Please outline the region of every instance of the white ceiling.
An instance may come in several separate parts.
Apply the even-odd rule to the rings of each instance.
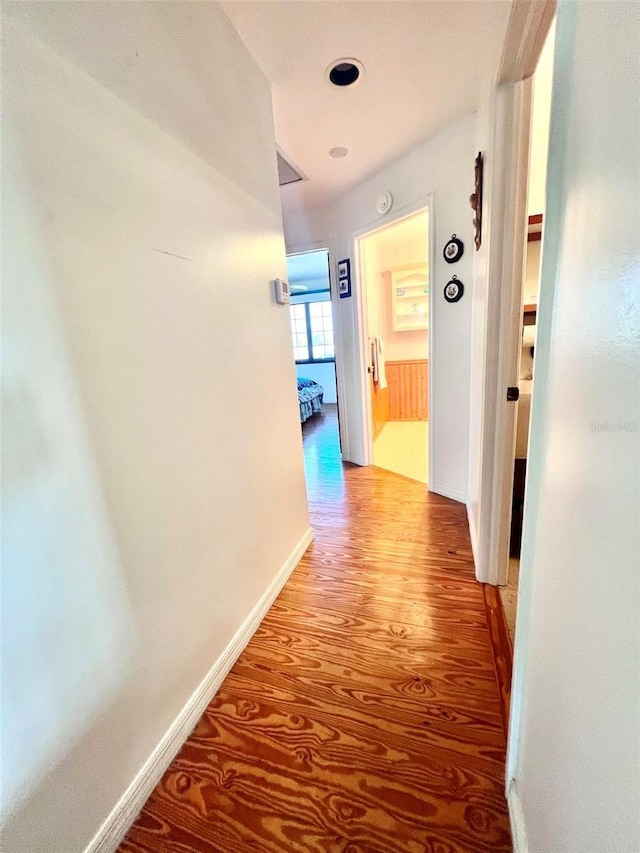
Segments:
[[[476,107],[481,78],[498,67],[512,0],[265,0],[225,0],[220,4],[272,84],[276,139],[283,152],[309,180],[281,188],[285,207],[316,206],[336,197]],[[365,65],[365,77],[351,87],[339,88],[325,82],[325,70],[336,58],[355,57]],[[328,151],[335,146],[346,146],[350,153],[342,159],[329,158]]]

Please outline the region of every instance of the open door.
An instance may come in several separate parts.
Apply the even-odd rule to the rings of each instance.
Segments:
[[[506,179],[515,184],[507,197],[499,322],[499,355],[495,404],[496,418],[496,451],[494,461],[493,528],[490,542],[489,567],[495,567],[495,583],[505,585],[508,576],[509,550],[516,441],[517,406],[519,395],[519,365],[523,317],[522,313],[527,227],[527,204],[531,122],[531,78],[518,83],[507,85],[501,95],[505,109],[505,118],[510,111],[515,120],[505,141],[510,154],[510,176]]]
[[[527,200],[532,112],[532,77],[553,20],[555,6],[552,0],[545,0],[539,4],[524,3],[514,7],[500,80],[492,99],[493,153],[490,184],[488,278],[490,284],[487,301],[485,382],[482,422],[478,545],[475,554],[478,580],[497,585],[505,585],[508,574],[517,410],[519,391],[519,358],[522,345],[523,303],[523,282],[528,219]],[[527,20],[520,20],[517,9]]]
[[[376,466],[428,485],[429,435],[429,363],[430,287],[429,258],[430,247],[429,210],[425,208],[357,238],[358,278],[363,308],[363,343],[365,350],[366,373],[363,377],[367,387],[371,462]]]

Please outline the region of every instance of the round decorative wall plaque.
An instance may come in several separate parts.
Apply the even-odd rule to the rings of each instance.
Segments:
[[[464,245],[462,241],[456,237],[455,232],[446,244],[443,250],[443,256],[445,261],[450,264],[457,262],[462,256],[464,252]]]
[[[464,291],[464,284],[454,275],[450,281],[444,286],[444,297],[447,302],[454,303],[458,301],[462,298]]]

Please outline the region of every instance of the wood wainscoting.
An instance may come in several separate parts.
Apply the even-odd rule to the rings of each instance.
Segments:
[[[370,376],[371,390],[372,421],[373,437],[374,441],[378,437],[384,425],[389,419],[389,389],[388,385],[385,389],[380,389]]]
[[[428,359],[422,360],[394,361],[386,361],[386,372],[389,396],[388,408],[389,408],[388,420],[413,421],[428,420]]]
[[[387,388],[381,390],[371,377],[371,411],[373,434],[373,439],[376,439],[387,421],[428,421],[428,360],[386,361]]]

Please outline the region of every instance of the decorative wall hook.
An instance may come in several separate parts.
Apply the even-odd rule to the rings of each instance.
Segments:
[[[482,207],[483,185],[483,157],[482,152],[479,152],[475,160],[474,167],[474,173],[475,181],[474,192],[469,199],[471,207],[474,211],[475,215],[473,220],[474,230],[474,240],[476,251],[480,249],[482,236]]]

